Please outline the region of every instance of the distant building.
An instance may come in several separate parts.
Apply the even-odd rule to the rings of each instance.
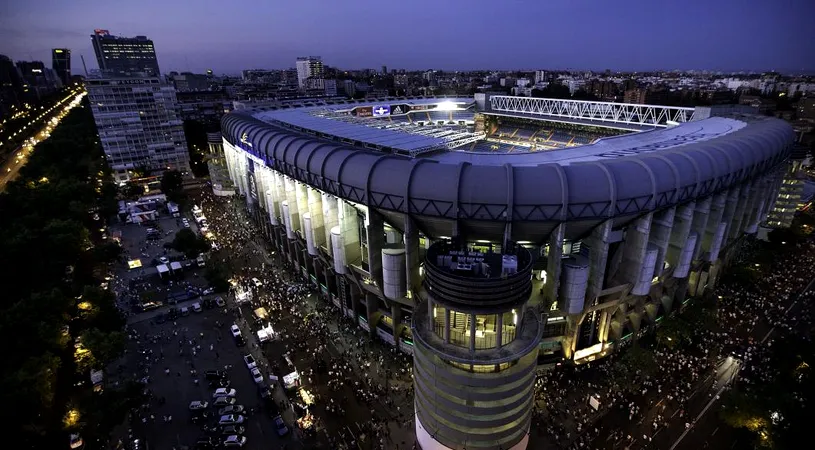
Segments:
[[[24,93],[23,82],[12,60],[4,55],[0,55],[0,120],[4,119],[9,116],[24,104]]]
[[[220,132],[212,132],[207,134],[208,149],[210,154],[207,162],[208,166],[213,194],[217,196],[233,196],[235,193],[235,187],[229,175],[224,156],[223,139]]]
[[[644,89],[629,89],[624,92],[624,98],[622,102],[632,104],[646,104],[646,99],[647,91]]]
[[[129,180],[132,169],[144,168],[152,174],[159,174],[165,170],[174,169],[184,172],[189,172],[189,159],[182,121],[177,112],[176,90],[171,86],[163,83],[159,77],[142,77],[138,78],[120,78],[88,79],[85,83],[91,107],[106,157],[117,181],[122,182]]]
[[[125,37],[111,35],[107,30],[96,29],[91,37],[99,68],[103,75],[112,77],[131,76],[142,74],[146,76],[157,77],[160,73],[153,42],[145,36]]]
[[[547,78],[547,74],[545,71],[541,70],[537,70],[536,72],[535,70],[535,84],[539,84],[550,81]]]
[[[173,82],[177,91],[179,92],[200,91],[208,90],[210,86],[210,79],[207,75],[199,74],[195,74],[188,72],[184,72],[173,77]]]
[[[324,80],[324,91],[326,96],[333,97],[338,95],[338,91],[337,80]]]
[[[323,78],[323,66],[321,58],[317,56],[309,56],[307,57],[298,57],[296,61],[296,65],[298,86],[301,88],[306,88],[306,80],[310,78],[316,78],[320,79]]]
[[[42,61],[17,61],[16,65],[23,82],[23,96],[25,101],[35,101],[48,94],[54,92],[57,88],[62,86],[62,82],[57,78],[55,73],[50,69],[46,68]]]
[[[355,83],[353,80],[344,80],[342,84],[342,89],[346,96],[350,97],[354,96],[356,92],[356,88]]]
[[[64,87],[71,83],[71,50],[64,48],[58,48],[56,49],[52,49],[52,68],[61,81]]]

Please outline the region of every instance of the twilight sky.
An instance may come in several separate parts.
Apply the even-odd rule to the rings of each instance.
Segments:
[[[50,66],[50,48],[71,47],[74,73],[82,73],[80,54],[84,56],[89,69],[97,67],[89,36],[96,27],[120,36],[146,35],[154,40],[162,73],[170,70],[201,72],[211,67],[216,73],[236,73],[245,68],[293,68],[296,56],[319,55],[329,65],[344,68],[379,68],[382,64],[394,69],[581,69],[646,70],[653,69],[766,70],[815,72],[815,0],[355,0],[0,0],[0,52],[16,60],[43,60]]]

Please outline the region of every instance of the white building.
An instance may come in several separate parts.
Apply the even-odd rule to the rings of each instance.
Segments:
[[[535,84],[539,84],[548,81],[547,79],[546,72],[542,70],[539,70],[535,71]]]
[[[320,57],[316,56],[309,56],[307,57],[298,57],[296,61],[296,65],[298,84],[300,88],[306,88],[306,80],[310,78],[323,78],[323,65]]]
[[[182,122],[178,115],[176,93],[173,86],[162,83],[159,77],[119,78],[89,79],[85,81],[91,107],[108,164],[113,168],[116,180],[122,183],[130,178],[129,170],[145,167],[149,172],[156,174],[165,170],[174,169],[184,172],[189,172],[189,157]]]

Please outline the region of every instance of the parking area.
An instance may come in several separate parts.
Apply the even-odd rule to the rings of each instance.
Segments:
[[[238,347],[229,330],[232,323],[231,314],[220,309],[209,309],[160,323],[153,320],[139,322],[132,326],[128,363],[129,369],[140,371],[139,376],[147,376],[146,385],[151,398],[142,422],[144,432],[155,450],[169,450],[181,448],[209,448],[205,445],[197,445],[200,439],[211,437],[216,448],[226,437],[217,426],[220,408],[214,406],[213,393],[217,387],[205,379],[206,372],[212,370],[224,371],[229,382],[226,389],[236,389],[235,405],[243,406],[245,449],[281,449],[288,437],[279,438],[272,418],[277,412],[262,401],[256,384],[242,357],[250,352],[247,346]],[[209,417],[194,421],[189,406],[194,401],[208,402]]]

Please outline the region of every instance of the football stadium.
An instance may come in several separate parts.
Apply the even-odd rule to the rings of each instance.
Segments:
[[[223,117],[224,153],[230,175],[256,221],[273,245],[344,314],[373,336],[413,356],[417,439],[423,449],[524,449],[527,445],[536,368],[565,360],[578,365],[604,356],[714,285],[745,234],[755,234],[775,202],[795,135],[784,121],[757,115],[750,108],[729,106],[688,108],[476,94],[473,98],[392,98],[356,101],[306,101],[291,107],[239,110]]]

